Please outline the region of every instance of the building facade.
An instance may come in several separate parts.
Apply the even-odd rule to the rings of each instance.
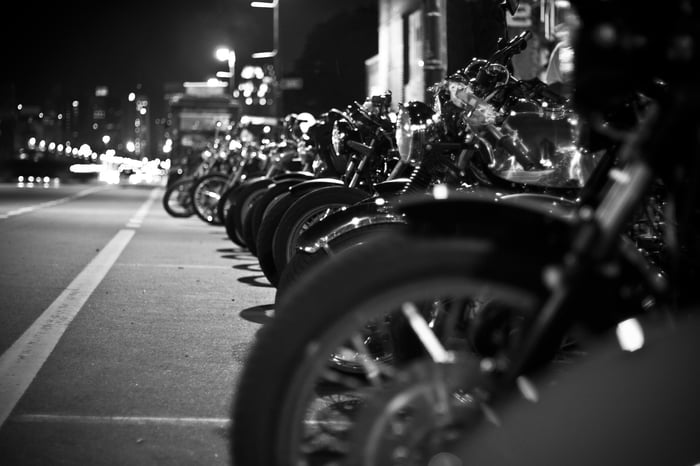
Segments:
[[[467,65],[472,58],[487,58],[496,48],[500,37],[512,37],[527,29],[534,33],[527,49],[513,59],[514,72],[519,78],[526,79],[540,76],[546,67],[548,54],[556,43],[556,26],[561,21],[562,13],[571,9],[569,2],[564,0],[521,0],[514,15],[505,12],[500,0],[379,0],[378,54],[365,61],[368,94],[377,94],[388,90],[392,92],[394,103],[412,100],[427,101],[430,97],[427,88],[447,75]]]

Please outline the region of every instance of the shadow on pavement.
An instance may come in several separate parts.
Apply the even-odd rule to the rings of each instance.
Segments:
[[[251,263],[247,264],[242,264],[234,265],[233,267],[234,269],[247,271],[254,272],[258,272],[258,273],[262,272],[260,265],[257,263]]]
[[[231,248],[220,248],[216,249],[216,252],[223,253],[230,253],[249,254],[249,253],[246,249],[233,247]]]
[[[225,259],[230,259],[244,261],[253,261],[253,260],[257,261],[256,257],[249,253],[241,253],[237,254],[235,253],[233,254],[223,254],[221,257]]]
[[[251,307],[243,310],[239,312],[240,317],[248,321],[255,323],[264,324],[271,321],[273,318],[269,311],[274,311],[274,304],[264,304]]]
[[[268,282],[267,278],[263,275],[255,275],[251,276],[242,277],[238,278],[238,281],[252,286],[260,287],[273,288],[274,286]]]

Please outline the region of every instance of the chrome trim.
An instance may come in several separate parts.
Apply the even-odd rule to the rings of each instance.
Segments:
[[[395,223],[407,223],[404,214],[385,213],[362,217],[356,217],[336,228],[329,233],[317,239],[313,244],[305,246],[301,246],[297,249],[309,254],[313,254],[322,249],[327,249],[330,242],[334,239],[350,231],[366,226],[378,224]]]

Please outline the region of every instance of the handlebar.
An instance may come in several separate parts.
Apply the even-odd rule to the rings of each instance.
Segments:
[[[532,36],[532,32],[528,30],[522,32],[510,40],[506,45],[495,52],[492,55],[489,59],[490,62],[495,62],[505,64],[515,55],[524,50],[527,46],[527,42]]]
[[[393,128],[391,123],[381,119],[373,116],[363,108],[357,101],[353,101],[352,108],[356,113],[358,115],[358,119],[362,121],[371,126],[378,126],[381,130],[392,132]]]

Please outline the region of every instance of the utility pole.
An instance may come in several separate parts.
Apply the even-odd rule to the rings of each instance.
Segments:
[[[426,90],[425,101],[430,101],[432,96],[427,89],[435,83],[441,81],[444,77],[446,71],[446,67],[442,60],[442,45],[445,32],[443,26],[443,12],[441,6],[442,0],[424,0],[425,22],[424,63],[424,81]]]

